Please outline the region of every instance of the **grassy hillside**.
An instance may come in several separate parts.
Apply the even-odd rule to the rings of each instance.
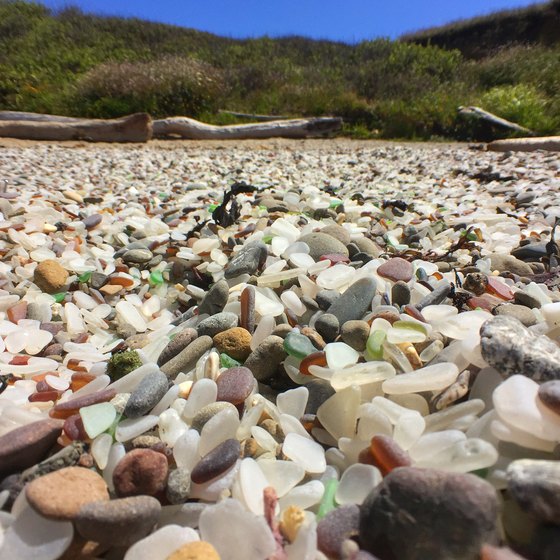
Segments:
[[[505,47],[517,45],[541,45],[551,47],[560,44],[560,0],[553,0],[548,2],[537,4],[521,9],[502,11],[480,17],[453,22],[444,26],[421,30],[401,37],[402,41],[423,45],[431,45],[449,49],[458,49],[465,57],[481,59]]]
[[[55,13],[38,4],[20,1],[0,0],[0,109],[32,111],[78,116],[113,117],[137,111],[149,111],[154,117],[183,114],[218,124],[235,120],[218,112],[222,108],[243,112],[304,116],[335,114],[346,119],[345,132],[357,137],[423,138],[444,137],[470,138],[474,130],[456,118],[456,107],[475,103],[539,132],[546,133],[560,131],[560,46],[528,45],[509,47],[473,63],[459,51],[381,39],[352,45],[294,37],[275,39],[234,40],[183,28],[138,20],[89,15],[72,8]]]

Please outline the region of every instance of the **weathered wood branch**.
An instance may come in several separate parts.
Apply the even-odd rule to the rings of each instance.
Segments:
[[[265,122],[270,121],[291,119],[292,117],[277,115],[266,115],[245,113],[226,110],[219,110],[219,113],[226,114],[236,117],[241,118],[251,119]]]
[[[0,121],[19,121],[42,122],[79,122],[85,120],[82,118],[70,117],[58,115],[45,114],[19,111],[0,111]]]
[[[526,135],[535,135],[531,130],[486,111],[479,107],[474,106],[462,107],[462,106],[457,109],[460,116],[468,118],[472,118],[486,122],[491,125],[504,130],[508,130],[525,134]]]
[[[146,113],[138,113],[121,118],[108,120],[94,119],[78,119],[74,121],[60,121],[23,119],[17,120],[0,120],[0,137],[8,137],[21,139],[42,140],[82,140],[94,142],[147,142],[152,136],[152,122],[150,116]]]
[[[156,138],[180,137],[186,139],[260,139],[277,137],[292,138],[304,138],[312,136],[323,136],[338,131],[342,125],[342,119],[337,117],[322,117],[306,119],[294,119],[261,123],[220,126],[215,126],[185,117],[173,117],[153,121],[153,133]]]
[[[553,136],[549,137],[542,137],[522,138],[498,140],[492,142],[487,145],[487,149],[491,151],[503,152],[508,151],[522,151],[527,152],[539,150],[554,151],[560,152],[560,136]]]

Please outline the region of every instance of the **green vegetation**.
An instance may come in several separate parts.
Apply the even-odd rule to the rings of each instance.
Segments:
[[[88,15],[73,7],[55,13],[38,4],[16,0],[0,0],[0,109],[30,111],[76,116],[113,117],[144,110],[155,116],[184,115],[219,124],[238,122],[234,117],[218,112],[224,108],[246,113],[310,116],[332,114],[345,118],[344,133],[361,138],[377,137],[426,139],[433,138],[472,138],[473,128],[457,118],[458,105],[477,105],[543,134],[560,132],[560,43],[528,40],[529,44],[506,45],[475,61],[462,52],[430,39],[419,45],[410,39],[394,42],[382,38],[353,45],[294,37],[235,40],[183,28],[138,20]],[[556,0],[547,7],[557,10],[560,0]]]

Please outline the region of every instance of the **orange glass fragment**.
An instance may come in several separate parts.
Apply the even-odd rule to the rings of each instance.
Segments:
[[[377,435],[372,438],[370,445],[370,450],[375,464],[384,476],[391,472],[394,468],[411,465],[411,459],[407,452],[402,449],[391,437],[383,435]]]

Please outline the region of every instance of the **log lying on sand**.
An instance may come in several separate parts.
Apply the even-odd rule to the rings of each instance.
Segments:
[[[0,111],[0,121],[21,121],[44,122],[79,122],[85,120],[82,118],[70,117],[58,115],[45,114],[19,111]]]
[[[460,116],[486,122],[486,123],[499,129],[522,133],[526,135],[534,135],[533,131],[507,120],[475,106],[464,107],[460,106],[458,112]]]
[[[186,139],[260,139],[277,137],[290,138],[304,138],[312,136],[323,136],[339,130],[342,125],[342,119],[337,117],[322,117],[306,119],[295,119],[258,123],[236,125],[216,126],[185,117],[173,117],[153,121],[153,134],[155,138],[163,138],[178,137]]]
[[[269,121],[284,120],[291,119],[291,117],[279,115],[267,115],[247,113],[225,110],[219,110],[218,112],[222,114],[227,114],[239,118],[250,119],[260,121]]]
[[[94,142],[147,142],[152,136],[152,122],[150,116],[146,113],[139,113],[120,118],[106,120],[98,119],[81,119],[57,121],[29,118],[9,120],[0,120],[0,137],[6,137],[35,140],[82,140]],[[38,115],[42,117],[54,117],[51,115]]]
[[[487,145],[487,149],[491,151],[503,152],[510,151],[522,151],[527,152],[539,150],[554,151],[560,152],[560,136],[553,136],[549,137],[542,137],[522,138],[498,140],[492,142]]]

